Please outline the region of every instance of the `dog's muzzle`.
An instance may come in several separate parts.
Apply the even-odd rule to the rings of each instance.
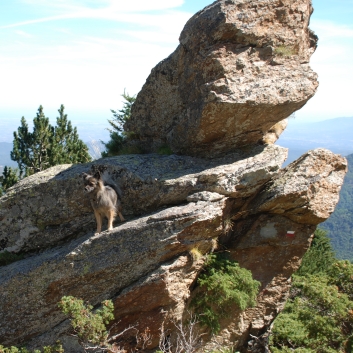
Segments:
[[[95,189],[93,187],[87,186],[84,188],[84,192],[89,193],[93,191]]]

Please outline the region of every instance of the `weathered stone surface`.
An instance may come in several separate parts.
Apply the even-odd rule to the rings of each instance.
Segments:
[[[124,128],[135,138],[129,142],[145,151],[152,152],[165,145],[169,146],[174,153],[199,156],[214,156],[235,150],[241,146],[262,142],[273,143],[275,134],[269,140],[266,136],[273,126],[303,106],[314,94],[318,84],[316,75],[310,68],[308,62],[316,47],[317,38],[308,28],[312,8],[310,0],[220,0],[194,15],[186,24],[180,36],[180,44],[174,53],[157,65],[152,71],[132,108],[132,115]]]
[[[345,175],[347,171],[347,162],[344,157],[338,156],[325,149],[316,149],[308,152],[282,170],[276,177],[267,184],[262,192],[248,205],[249,209],[256,209],[256,212],[267,212],[279,214],[283,214],[290,219],[298,223],[313,225],[320,223],[327,219],[334,210],[339,198],[339,193]]]
[[[0,343],[6,345],[27,342],[33,337],[42,335],[41,342],[46,342],[45,333],[50,336],[52,329],[62,325],[62,329],[57,329],[58,334],[68,328],[68,322],[62,323],[65,318],[56,305],[63,295],[71,295],[82,298],[95,305],[108,298],[115,298],[120,291],[152,272],[159,268],[161,264],[167,263],[194,247],[199,247],[208,252],[212,247],[212,239],[218,237],[223,232],[222,217],[224,200],[212,202],[200,201],[182,206],[173,207],[140,219],[122,224],[111,232],[106,232],[96,236],[86,236],[62,246],[46,251],[39,255],[25,259],[4,267],[0,267]],[[166,307],[176,301],[168,298],[165,303]],[[181,272],[189,272],[183,268]],[[184,276],[180,275],[181,283]],[[160,306],[164,305],[162,300]],[[180,283],[179,288],[184,284]]]
[[[187,197],[195,192],[208,191],[239,198],[246,197],[255,192],[279,170],[287,155],[287,150],[277,146],[269,146],[265,148],[261,146],[256,149],[236,153],[219,159],[211,160],[180,156],[140,155],[113,157],[87,164],[74,166],[66,165],[51,168],[25,179],[9,190],[8,194],[0,199],[0,249],[14,252],[33,251],[54,246],[66,240],[81,236],[95,228],[95,221],[89,200],[84,193],[81,173],[90,169],[92,165],[107,165],[107,170],[113,180],[119,184],[123,191],[122,203],[124,216],[132,217],[154,211],[162,207],[186,202]]]
[[[175,261],[164,264],[159,268],[141,281],[125,289],[118,298],[114,301],[115,317],[118,323],[114,328],[114,333],[122,332],[127,326],[133,326],[139,332],[143,332],[148,331],[151,336],[149,346],[154,347],[158,346],[162,326],[166,330],[173,327],[171,320],[177,322],[182,318],[186,308],[187,301],[190,296],[190,288],[197,277],[199,271],[205,259],[200,259],[194,262],[190,255],[179,256]],[[124,341],[131,341],[136,335],[136,331],[130,331],[124,336]]]
[[[147,329],[154,335],[149,347],[155,347],[158,341],[158,332],[162,323],[170,324],[171,320],[179,320],[185,315],[192,285],[195,281],[202,261],[195,264],[187,252],[196,247],[204,254],[215,248],[215,239],[225,242],[233,258],[239,261],[240,265],[249,269],[262,285],[257,306],[242,313],[234,308],[233,320],[223,320],[221,333],[217,338],[218,344],[242,346],[246,344],[249,332],[255,334],[265,329],[271,322],[283,305],[290,285],[289,278],[298,267],[302,256],[309,245],[316,224],[326,217],[333,206],[345,173],[345,159],[324,150],[316,150],[310,152],[282,171],[275,167],[272,172],[263,167],[249,174],[249,159],[201,172],[209,176],[205,179],[213,191],[222,179],[223,190],[231,185],[228,195],[205,190],[191,193],[183,199],[186,204],[167,208],[158,212],[121,224],[111,232],[104,232],[96,236],[90,233],[27,258],[0,268],[0,344],[50,344],[60,337],[67,343],[69,338],[63,334],[68,327],[68,322],[58,309],[57,303],[63,295],[77,296],[95,305],[106,299],[113,299],[116,305],[117,330],[132,324],[141,332]],[[75,175],[76,171],[62,167],[26,180],[18,186],[18,192],[26,191],[29,196],[12,204],[20,209],[31,203],[36,188],[55,190],[51,184],[57,182],[58,188],[62,190],[61,180],[69,180],[65,174]],[[295,198],[305,197],[306,203],[296,205],[301,211],[300,217],[293,217],[293,192],[283,192],[294,185],[303,192]],[[322,216],[317,216],[320,204],[317,200],[325,190],[331,192],[331,208],[323,205]],[[253,162],[266,158],[268,151],[282,151],[273,145],[257,156],[250,157]],[[237,163],[242,163],[243,176],[234,177]],[[205,335],[205,344],[212,348],[215,340],[208,341]],[[252,187],[245,191],[238,187],[243,183]],[[281,214],[276,214],[278,208],[272,208],[281,201]],[[295,231],[295,236],[287,236],[287,230]],[[303,219],[312,219],[311,224],[302,223]],[[314,178],[313,171],[318,172],[318,177]],[[82,209],[76,211],[85,217]],[[142,161],[141,157],[137,157],[137,164]],[[167,188],[172,195],[175,190]],[[131,341],[129,334],[125,343]],[[113,164],[118,159],[109,159]],[[318,182],[320,187],[312,187]],[[53,177],[58,170],[62,172]],[[312,204],[316,207],[306,207]]]

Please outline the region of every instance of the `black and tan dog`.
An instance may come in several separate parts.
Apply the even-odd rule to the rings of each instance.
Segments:
[[[121,221],[125,221],[125,220],[121,212],[122,211],[121,202],[121,192],[119,187],[113,182],[104,180],[100,171],[96,171],[94,175],[92,175],[85,173],[81,173],[84,181],[84,189],[89,195],[96,219],[97,225],[97,233],[100,233],[102,228],[102,221],[105,216],[108,220],[108,230],[112,230],[114,219],[117,213]]]

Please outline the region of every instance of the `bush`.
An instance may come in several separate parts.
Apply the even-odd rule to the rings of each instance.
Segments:
[[[172,149],[167,145],[165,145],[161,146],[158,150],[158,154],[163,155],[172,155],[173,153]]]
[[[319,229],[315,230],[315,235],[312,241],[310,248],[303,257],[301,266],[300,267],[296,274],[298,275],[305,276],[306,274],[310,274],[327,273],[328,269],[338,260],[335,258],[331,243],[326,231]]]
[[[71,318],[71,325],[82,346],[97,345],[108,345],[108,333],[105,325],[114,319],[113,310],[114,310],[113,303],[109,300],[102,302],[102,309],[98,310],[94,313],[92,311],[93,307],[90,305],[85,305],[83,300],[70,296],[64,296],[59,303],[60,309]]]
[[[329,353],[338,352],[352,352],[353,324],[353,286],[352,282],[353,274],[353,265],[347,261],[335,261],[332,255],[332,250],[327,235],[319,230],[315,234],[311,247],[303,259],[302,265],[297,274],[293,276],[293,281],[290,296],[283,311],[275,320],[270,341],[272,353],[287,352]]]
[[[63,353],[64,351],[60,343],[58,341],[57,344],[53,346],[47,346],[43,347],[43,351],[41,350],[35,350],[31,352],[25,348],[18,348],[13,346],[8,348],[4,347],[1,344],[0,347],[0,353]]]
[[[195,311],[201,324],[205,325],[211,328],[212,332],[217,333],[220,329],[219,319],[229,316],[231,306],[236,305],[240,310],[244,310],[248,307],[256,305],[256,297],[261,283],[253,279],[250,271],[240,267],[238,263],[227,258],[224,253],[218,253],[216,254],[208,255],[204,272],[199,276],[198,280],[199,290],[193,299],[191,305]]]

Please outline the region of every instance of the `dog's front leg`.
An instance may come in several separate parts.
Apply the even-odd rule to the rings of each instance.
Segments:
[[[101,233],[102,225],[102,217],[100,213],[98,211],[94,210],[95,218],[96,216],[97,229],[96,234],[97,234]]]
[[[115,215],[115,214],[114,210],[110,210],[108,214],[108,229],[109,231],[113,229],[113,223]]]

